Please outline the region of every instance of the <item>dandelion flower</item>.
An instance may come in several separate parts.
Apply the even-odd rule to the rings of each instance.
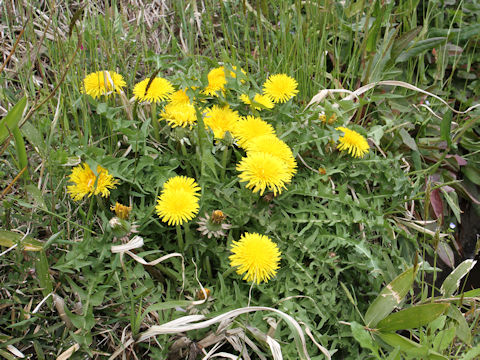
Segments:
[[[256,137],[264,135],[275,134],[275,131],[273,127],[265,121],[258,117],[251,116],[247,116],[240,119],[233,130],[233,135],[237,142],[240,147],[245,148],[248,142],[252,139]]]
[[[229,258],[232,267],[237,267],[237,274],[245,274],[242,280],[251,281],[257,284],[261,282],[267,282],[276,275],[281,257],[278,247],[269,237],[256,233],[244,233],[239,241],[233,241],[231,249],[232,254]]]
[[[294,174],[296,170],[297,165],[291,149],[286,143],[279,139],[273,134],[269,134],[267,135],[260,136],[252,139],[247,143],[246,148],[247,154],[250,152],[261,152],[270,154],[277,157],[283,161],[284,161],[287,166],[288,171]]]
[[[208,85],[203,92],[208,95],[215,96],[217,91],[223,91],[227,82],[225,74],[225,70],[223,66],[215,68],[210,71],[207,76],[208,80]],[[234,78],[235,74],[231,73]]]
[[[344,132],[344,136],[340,137],[339,140],[340,144],[337,145],[337,148],[341,151],[348,151],[348,153],[354,157],[358,158],[362,158],[365,154],[369,152],[369,146],[367,141],[362,135],[355,131],[344,127],[338,127],[335,129]]]
[[[256,106],[255,104],[254,108],[257,110],[261,110],[265,108],[270,109],[274,108],[274,104],[266,95],[256,94],[255,95],[252,102],[249,97],[245,94],[241,94],[239,98],[244,104],[248,105],[252,105],[254,103],[253,102],[261,105],[264,107]]]
[[[185,176],[177,176],[170,178],[164,185],[164,191],[175,190],[182,190],[188,192],[195,193],[201,190],[201,189],[196,182],[195,179]]]
[[[73,168],[72,172],[69,177],[69,180],[74,184],[67,187],[67,191],[75,202],[76,201],[80,200],[86,195],[90,196],[99,194],[103,197],[108,197],[110,193],[110,189],[115,189],[118,182],[113,176],[109,174],[107,170],[99,165],[97,167],[97,177],[86,162]]]
[[[197,121],[196,112],[194,106],[190,103],[172,103],[167,104],[160,116],[167,121],[171,127],[175,127],[179,126],[182,127],[186,127],[187,125],[191,128],[193,124]]]
[[[240,118],[238,112],[233,110],[229,106],[220,107],[215,104],[212,108],[208,109],[205,115],[204,122],[206,127],[211,129],[214,133],[215,138],[222,139],[227,131],[232,133],[236,125]]]
[[[90,74],[86,76],[83,82],[83,87],[82,92],[87,94],[91,96],[95,99],[103,95],[110,95],[114,91],[120,93],[121,89],[126,86],[123,76],[115,72],[111,71],[99,71]]]
[[[268,97],[272,102],[277,103],[283,103],[289,100],[293,97],[298,93],[297,89],[298,85],[297,81],[293,78],[285,74],[277,74],[275,75],[271,75],[263,85],[263,91],[264,95]]]
[[[257,152],[247,154],[239,163],[236,168],[240,173],[239,177],[242,182],[247,182],[246,188],[251,189],[255,193],[260,191],[261,196],[267,188],[275,194],[273,195],[280,194],[285,187],[285,184],[290,183],[293,176],[293,171],[289,170],[286,163],[277,157],[267,153]]]
[[[110,210],[114,211],[117,217],[124,220],[128,219],[130,213],[132,209],[132,207],[126,206],[116,202],[115,206],[111,206]]]
[[[156,103],[168,99],[174,90],[173,85],[166,79],[160,77],[156,77],[151,83],[146,92],[148,83],[150,82],[150,78],[147,78],[136,84],[133,91],[136,100],[143,101],[155,102]]]
[[[225,68],[222,65],[221,67],[215,68],[210,71],[207,76],[208,84],[204,91],[206,95],[216,96],[218,91],[225,91],[225,85],[227,84],[227,80],[226,76],[227,72]],[[227,75],[233,78],[237,78],[235,72],[229,71]],[[246,72],[241,68],[242,73],[246,74]],[[236,70],[235,66],[231,67]]]
[[[179,91],[175,91],[170,97],[170,104],[176,104],[174,105],[181,104],[188,104],[190,103],[190,99],[186,92],[186,90],[177,90]]]
[[[169,225],[180,225],[192,219],[197,214],[199,209],[198,198],[199,194],[197,192],[200,188],[193,178],[182,176],[178,176],[171,178],[164,184],[164,188],[161,194],[158,198],[156,207],[156,211],[161,220]]]

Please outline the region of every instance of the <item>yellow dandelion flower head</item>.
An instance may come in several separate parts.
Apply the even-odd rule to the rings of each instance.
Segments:
[[[268,97],[272,102],[277,103],[283,103],[289,100],[293,97],[298,93],[298,85],[297,81],[293,78],[285,74],[278,74],[274,75],[271,75],[263,85],[263,91],[264,95]]]
[[[275,196],[281,193],[283,189],[286,189],[285,185],[291,182],[293,175],[293,171],[289,170],[286,163],[279,158],[270,154],[261,152],[249,152],[240,162],[235,169],[240,172],[239,177],[242,182],[247,182],[246,188],[251,189],[255,193],[260,191],[260,195],[262,195],[266,189],[273,192]]]
[[[362,158],[365,154],[369,152],[369,146],[367,141],[362,135],[355,131],[344,127],[337,127],[336,130],[342,131],[345,135],[339,138],[339,143],[336,147],[341,151],[347,151],[351,155],[356,158]]]
[[[166,79],[160,77],[156,77],[150,84],[147,91],[146,91],[148,83],[150,82],[150,78],[147,78],[136,84],[133,91],[136,100],[142,101],[155,102],[155,103],[169,99],[174,90],[173,85]]]
[[[288,171],[295,175],[297,164],[290,147],[276,136],[272,134],[260,136],[252,139],[247,143],[246,148],[247,154],[250,152],[261,152],[270,154],[277,157],[283,161],[284,161],[287,166]]]
[[[96,99],[102,95],[109,95],[114,92],[120,93],[121,89],[126,86],[123,76],[115,72],[111,71],[99,71],[87,75],[84,79],[82,92],[87,94],[91,96]]]
[[[177,176],[170,178],[164,185],[164,191],[173,190],[182,190],[188,192],[195,193],[201,190],[201,189],[194,179],[186,176]]]
[[[170,104],[188,104],[190,103],[190,99],[186,92],[186,88],[185,90],[179,90],[174,92],[170,97]]]
[[[281,257],[281,253],[275,243],[267,236],[256,233],[246,233],[241,236],[240,241],[233,241],[231,249],[232,255],[229,257],[231,266],[237,268],[237,274],[245,274],[242,280],[251,281],[257,284],[261,282],[267,282],[276,275]]]
[[[69,177],[69,180],[74,184],[67,186],[67,191],[75,202],[76,201],[80,200],[86,195],[90,196],[99,194],[103,197],[108,197],[110,193],[110,189],[115,189],[118,182],[113,176],[109,174],[107,170],[99,165],[97,167],[97,177],[86,162],[73,168],[72,172]]]
[[[223,91],[227,82],[225,74],[225,70],[223,66],[215,68],[210,71],[207,76],[208,84],[204,91],[204,93],[208,95],[215,96],[217,91]],[[236,75],[232,72],[233,76]]]
[[[229,106],[220,107],[220,106],[215,105],[206,111],[204,121],[206,128],[210,128],[213,131],[215,138],[222,139],[227,131],[232,133],[237,123],[240,119],[240,116],[237,111],[232,110]]]
[[[204,89],[204,93],[211,96],[216,96],[218,91],[224,91],[227,83],[227,76],[232,78],[236,78],[236,73],[232,71],[227,71],[224,66],[212,69],[207,75],[208,83],[207,87]],[[242,68],[241,71],[243,74],[247,74]],[[237,70],[235,66],[232,66],[233,70]]]
[[[274,103],[272,102],[268,96],[259,94],[255,94],[253,101],[263,106],[268,109],[272,109],[274,107]],[[256,106],[255,105],[255,109],[260,110],[263,108]]]
[[[169,225],[180,225],[192,219],[197,214],[199,209],[198,198],[199,196],[198,191],[200,188],[193,178],[182,176],[178,176],[171,178],[165,183],[164,188],[157,201],[156,211],[161,220]]]
[[[237,142],[240,147],[245,148],[248,142],[252,139],[259,136],[271,134],[275,134],[275,131],[272,125],[269,124],[265,121],[258,117],[251,116],[247,116],[241,118],[237,123],[233,131],[233,135]]]
[[[241,94],[239,97],[239,98],[243,103],[247,105],[251,105],[252,103],[248,95],[246,94]]]
[[[257,110],[261,110],[265,108],[270,109],[274,108],[274,103],[265,95],[263,95],[256,93],[253,99],[253,102],[257,103],[263,106],[264,107],[256,106],[255,104],[254,108]],[[252,105],[252,99],[251,101],[247,94],[241,94],[239,98],[244,104],[248,105]]]
[[[128,219],[130,213],[132,209],[132,207],[126,206],[116,202],[115,206],[111,206],[110,210],[114,211],[117,217],[124,220]]]
[[[195,124],[197,120],[196,113],[194,106],[190,103],[175,103],[171,102],[165,106],[163,111],[160,116],[167,121],[171,127],[178,127],[176,126],[184,127],[189,126],[190,128]]]

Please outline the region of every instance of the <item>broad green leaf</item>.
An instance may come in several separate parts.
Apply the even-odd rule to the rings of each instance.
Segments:
[[[16,127],[21,119],[25,108],[27,103],[26,97],[24,96],[7,114],[0,122],[0,145],[9,137],[11,131]]]
[[[29,236],[24,237],[23,235],[18,233],[4,230],[0,230],[0,246],[10,247],[16,244],[19,244],[21,250],[30,251],[41,251],[43,248],[43,243]]]
[[[411,267],[397,277],[383,289],[377,297],[369,307],[365,315],[365,321],[367,326],[374,327],[383,319],[395,309],[406,295],[412,286],[418,267]]]
[[[463,293],[463,297],[480,297],[480,288],[477,288]],[[456,296],[458,297],[461,298],[461,295]]]
[[[402,336],[395,333],[384,333],[380,332],[376,334],[380,337],[381,341],[382,340],[389,345],[395,348],[400,348],[400,350],[410,355],[415,355],[422,356],[427,354],[428,349],[420,344]]]
[[[436,37],[432,38],[423,40],[417,42],[411,47],[405,51],[400,54],[396,60],[397,63],[406,61],[411,58],[415,57],[428,50],[430,50],[439,45],[444,43],[448,39],[445,37]]]
[[[463,173],[469,180],[477,185],[480,185],[480,170],[473,165],[468,165],[464,167],[463,168]]]
[[[451,328],[444,330],[441,331],[436,334],[433,343],[433,347],[437,352],[441,352],[448,348],[448,347],[452,342],[455,336],[456,330],[455,332],[455,327],[451,327]]]
[[[373,341],[372,337],[366,329],[365,331],[364,326],[363,326],[355,322],[351,322],[350,324],[352,332],[353,335],[356,341],[364,348],[369,349],[376,354],[378,354],[378,345]]]
[[[480,356],[480,345],[477,345],[477,346],[469,350],[460,360],[474,360],[479,358]]]
[[[407,338],[402,336],[395,333],[382,333],[380,332],[376,334],[386,343],[391,346],[395,348],[400,348],[400,350],[406,353],[406,354],[433,360],[447,360],[448,358],[426,347]]]
[[[30,121],[26,121],[23,125],[21,129],[21,132],[24,137],[33,145],[36,151],[40,154],[44,154],[46,146],[45,145],[45,141],[43,136],[39,130],[38,129],[38,128],[33,125],[32,125]]]
[[[460,284],[461,279],[475,266],[476,262],[472,258],[464,261],[451,272],[444,281],[440,289],[442,294],[446,297],[450,297],[458,288]]]
[[[445,312],[450,305],[449,303],[445,303],[439,304],[433,303],[431,304],[419,305],[408,308],[395,313],[388,316],[378,323],[377,328],[382,331],[393,331],[407,329],[412,329],[427,325],[429,323]]]
[[[402,34],[394,43],[392,47],[391,55],[394,60],[408,45],[419,33],[422,29],[421,25],[418,27],[413,29],[409,31]]]
[[[455,306],[451,306],[447,314],[450,318],[454,319],[457,323],[456,330],[456,336],[462,341],[467,344],[470,344],[472,339],[472,335],[469,327],[464,316],[460,310]]]
[[[400,128],[399,133],[402,139],[403,143],[409,147],[411,149],[415,151],[418,151],[418,149],[417,145],[415,141],[410,135],[404,128]]]

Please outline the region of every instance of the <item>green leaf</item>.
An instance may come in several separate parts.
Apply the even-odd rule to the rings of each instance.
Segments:
[[[410,135],[404,128],[400,128],[399,133],[402,139],[403,143],[409,147],[411,149],[415,151],[418,151],[418,149],[417,145],[415,141]]]
[[[443,117],[441,123],[440,128],[441,138],[447,142],[449,148],[452,144],[451,139],[451,129],[452,113],[451,111],[447,111]]]
[[[39,254],[39,258],[37,260],[35,264],[35,269],[39,283],[39,284],[42,289],[42,293],[44,297],[48,296],[53,290],[53,285],[52,281],[50,277],[49,266],[45,251],[42,250]],[[50,306],[52,302],[52,299],[51,298],[47,299]]]
[[[157,311],[166,310],[178,307],[186,307],[192,305],[193,301],[183,300],[178,300],[176,301],[171,301],[159,303],[157,304],[153,304],[147,307],[143,314],[142,313],[141,322],[150,312]]]
[[[478,358],[480,355],[480,345],[477,345],[477,346],[469,350],[460,360],[471,360],[478,359]]]
[[[376,334],[386,343],[394,348],[398,348],[402,351],[409,355],[412,355],[418,357],[425,357],[432,360],[448,360],[448,358],[426,347],[407,338],[402,336],[395,333],[382,333],[380,332]]]
[[[430,304],[414,306],[390,315],[385,318],[378,323],[377,328],[382,331],[393,331],[407,329],[412,329],[427,325],[429,323],[445,312],[451,304],[445,303],[439,304],[434,303]]]
[[[28,251],[41,251],[43,248],[43,243],[29,236],[24,237],[23,235],[18,233],[4,230],[0,230],[0,246],[10,247],[15,244],[19,244],[21,250]]]
[[[409,31],[402,34],[394,43],[392,47],[391,55],[393,59],[396,59],[398,56],[419,33],[421,31],[422,27],[420,26],[418,27],[413,29]]]
[[[464,261],[451,272],[444,281],[440,289],[441,293],[446,297],[450,297],[458,288],[460,284],[460,280],[475,266],[476,262],[472,258]]]
[[[13,129],[18,126],[18,124],[22,117],[25,108],[27,103],[26,97],[24,96],[7,114],[0,122],[0,144],[2,144],[8,137]]]
[[[451,328],[444,330],[441,331],[436,334],[433,343],[433,347],[437,352],[441,352],[448,348],[448,347],[452,342],[455,336],[455,329],[456,328],[452,327]]]
[[[29,196],[33,199],[34,203],[33,205],[41,209],[46,210],[47,210],[47,207],[41,191],[33,184],[28,184],[26,187]]]
[[[32,123],[28,121],[23,124],[23,125],[21,129],[21,132],[24,137],[31,143],[37,152],[41,155],[45,153],[45,143],[43,135],[40,132],[35,126],[31,124]]]
[[[406,295],[412,286],[418,267],[411,267],[397,277],[383,289],[377,297],[369,307],[365,315],[365,322],[368,327],[375,327],[379,321],[383,319],[392,312],[395,307],[399,304]]]
[[[350,324],[352,332],[353,335],[355,339],[363,348],[370,349],[373,353],[378,354],[378,349],[379,351],[378,345],[373,341],[372,337],[366,329],[365,331],[364,326],[363,326],[355,322],[351,322]]]
[[[459,309],[455,306],[451,306],[447,314],[450,318],[454,319],[457,323],[456,330],[456,336],[462,341],[467,344],[470,344],[472,340],[472,335],[469,327],[466,321],[465,317]]]
[[[480,170],[474,166],[472,165],[468,165],[463,167],[462,171],[466,178],[470,179],[469,180],[477,185],[480,185]]]
[[[406,61],[413,57],[415,57],[428,50],[432,49],[436,46],[443,43],[448,39],[445,37],[437,37],[433,38],[427,39],[416,42],[416,44],[400,54],[396,60],[396,63]]]

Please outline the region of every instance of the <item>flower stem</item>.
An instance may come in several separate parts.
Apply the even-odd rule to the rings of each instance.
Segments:
[[[94,196],[93,195],[90,199],[90,203],[86,219],[86,223],[90,231],[84,233],[84,241],[89,239],[90,238],[92,225],[90,221],[93,213],[93,207],[95,200]]]
[[[180,251],[184,251],[184,246],[185,248],[182,232],[181,227],[178,223],[176,226],[177,238],[177,240],[179,248]]]
[[[212,273],[210,260],[209,256],[206,256],[205,259],[205,265],[207,274],[209,278],[213,281],[213,277]]]
[[[187,151],[184,142],[180,142],[181,144],[181,150],[182,154],[185,158],[185,163],[187,163]],[[192,173],[190,167],[185,166],[186,171],[188,176],[191,177],[192,177]]]
[[[222,155],[222,161],[221,166],[222,164],[221,173],[221,180],[223,181],[225,176],[226,168],[227,163],[229,159],[230,149],[227,147],[225,147],[225,148]]]
[[[151,104],[151,112],[153,131],[154,131],[153,136],[155,139],[155,140],[159,141],[159,136],[160,130],[158,121],[157,117],[156,104],[157,103],[153,102]]]

